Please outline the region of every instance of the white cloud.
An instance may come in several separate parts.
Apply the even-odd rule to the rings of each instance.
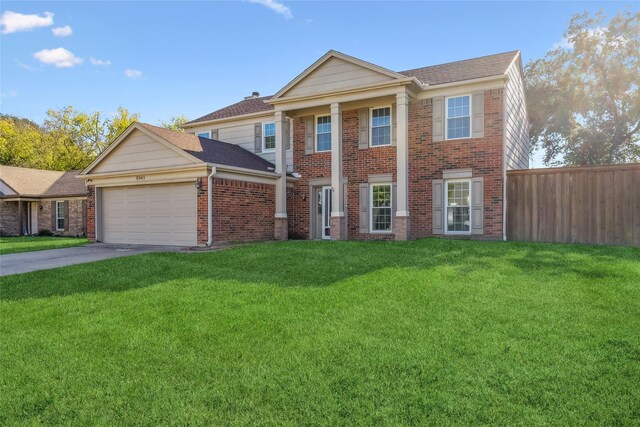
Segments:
[[[52,32],[55,36],[60,37],[65,37],[69,36],[73,33],[72,28],[68,25],[61,27],[52,28]]]
[[[127,78],[134,79],[140,78],[142,76],[142,72],[138,70],[130,69],[125,69],[124,73]]]
[[[83,59],[77,57],[72,53],[66,49],[60,47],[55,49],[44,49],[33,54],[34,57],[43,63],[49,65],[53,65],[58,68],[68,68],[73,67],[82,63]]]
[[[36,69],[18,60],[16,60],[16,63],[18,67],[23,68],[29,71],[36,71]]]
[[[27,15],[10,11],[5,11],[0,17],[0,23],[3,27],[1,32],[4,34],[8,34],[23,31],[30,31],[36,28],[49,26],[53,25],[53,18],[54,14],[49,12],[44,12],[43,16],[35,14]]]
[[[293,15],[290,9],[282,3],[278,1],[274,0],[248,0],[250,3],[259,4],[266,7],[283,16],[287,19],[292,19]]]
[[[104,67],[111,65],[111,61],[109,60],[104,60],[96,59],[92,57],[90,57],[89,60],[92,65],[97,66],[106,66]]]
[[[11,90],[5,93],[5,92],[0,93],[0,96],[3,97],[15,97],[17,96],[17,92],[15,90]]]

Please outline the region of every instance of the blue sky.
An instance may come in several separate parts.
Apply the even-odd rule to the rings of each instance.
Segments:
[[[255,0],[251,1],[201,1],[21,2],[3,1],[1,5],[2,19],[0,82],[0,111],[42,121],[47,109],[71,105],[80,110],[112,113],[119,105],[141,114],[141,120],[154,123],[182,113],[192,119],[239,100],[253,91],[266,95],[274,93],[328,50],[334,49],[394,70],[402,70],[517,49],[522,51],[524,61],[541,57],[556,43],[560,42],[571,16],[579,12],[604,10],[608,17],[623,9],[639,6],[630,2],[370,2],[360,1],[340,2]]]

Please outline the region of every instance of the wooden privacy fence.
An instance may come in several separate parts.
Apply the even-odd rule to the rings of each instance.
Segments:
[[[507,172],[507,240],[526,241],[624,245],[640,247],[640,164],[521,170]]]

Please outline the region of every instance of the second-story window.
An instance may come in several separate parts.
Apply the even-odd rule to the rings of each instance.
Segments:
[[[383,107],[381,108],[373,108],[371,111],[371,146],[380,146],[391,145],[391,107]]]
[[[446,139],[452,139],[469,138],[471,130],[471,117],[470,98],[469,94],[464,96],[454,97],[447,98],[446,119]]]
[[[263,151],[271,151],[275,150],[275,136],[276,134],[275,123],[265,123],[263,133]]]
[[[331,116],[318,116],[316,119],[316,152],[331,151]]]

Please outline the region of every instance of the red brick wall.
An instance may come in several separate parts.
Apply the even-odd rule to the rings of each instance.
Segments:
[[[200,189],[197,190],[196,198],[197,208],[197,245],[205,245],[208,240],[208,211],[207,207],[208,199],[208,177],[198,178],[200,183]]]
[[[502,174],[503,132],[503,89],[485,91],[485,138],[433,142],[431,133],[432,119],[431,101],[411,101],[409,108],[409,209],[411,220],[411,238],[431,236],[431,180],[442,179],[442,171],[446,169],[471,168],[475,177],[484,176],[484,238],[499,239],[502,235]],[[394,239],[394,234],[359,234],[359,183],[366,183],[370,174],[392,173],[396,181],[396,147],[371,147],[365,150],[358,150],[358,110],[343,111],[343,172],[348,181],[347,199],[348,239]],[[305,133],[304,118],[295,118],[294,123],[293,146],[294,170],[302,175],[293,192],[293,202],[288,203],[290,238],[309,238],[309,180],[316,178],[331,179],[331,162],[330,153],[305,154]]]
[[[244,242],[274,240],[275,195],[275,185],[263,184],[224,179],[214,178],[213,187],[213,237],[214,243],[229,242]],[[199,194],[198,222],[200,243],[200,232],[204,230],[204,241],[206,242],[207,225],[205,208],[204,217],[204,222],[201,221],[200,208],[200,196]],[[206,190],[204,194],[206,208]]]
[[[358,110],[343,111],[343,174],[348,182],[346,198],[347,205],[348,239],[394,239],[393,234],[359,234],[359,184],[367,182],[370,174],[392,173],[395,181],[396,161],[396,147],[373,147],[363,150],[358,149],[359,127]],[[296,185],[294,196],[294,211],[291,237],[305,239],[309,238],[309,197],[309,179],[320,178],[331,179],[331,152],[305,154],[305,133],[304,118],[294,119],[294,169],[303,176]]]
[[[358,110],[343,111],[343,173],[348,182],[347,199],[348,239],[371,240],[393,240],[395,236],[391,233],[359,233],[359,185],[368,182],[368,175],[393,173],[393,181],[396,181],[397,150],[395,146],[372,147],[362,150],[358,149],[359,127]]]
[[[305,127],[304,118],[296,118],[293,122],[293,158],[294,170],[302,175],[300,179],[296,184],[293,193],[293,201],[287,206],[289,223],[289,239],[309,239],[310,214],[309,211],[311,193],[309,195],[309,180],[314,179],[323,178],[330,179],[331,163],[331,152],[326,152],[309,154],[305,154]],[[293,206],[293,212],[289,211],[290,204]]]
[[[86,218],[86,232],[87,238],[91,241],[95,241],[95,186],[89,185],[87,187]]]
[[[411,101],[409,111],[409,209],[411,220],[411,234],[413,238],[432,236],[432,179],[442,179],[442,171],[446,169],[471,168],[474,177],[484,176],[484,238],[499,240],[502,236],[502,179],[503,131],[503,89],[485,91],[485,133],[484,138],[432,142],[432,107],[430,101]]]

